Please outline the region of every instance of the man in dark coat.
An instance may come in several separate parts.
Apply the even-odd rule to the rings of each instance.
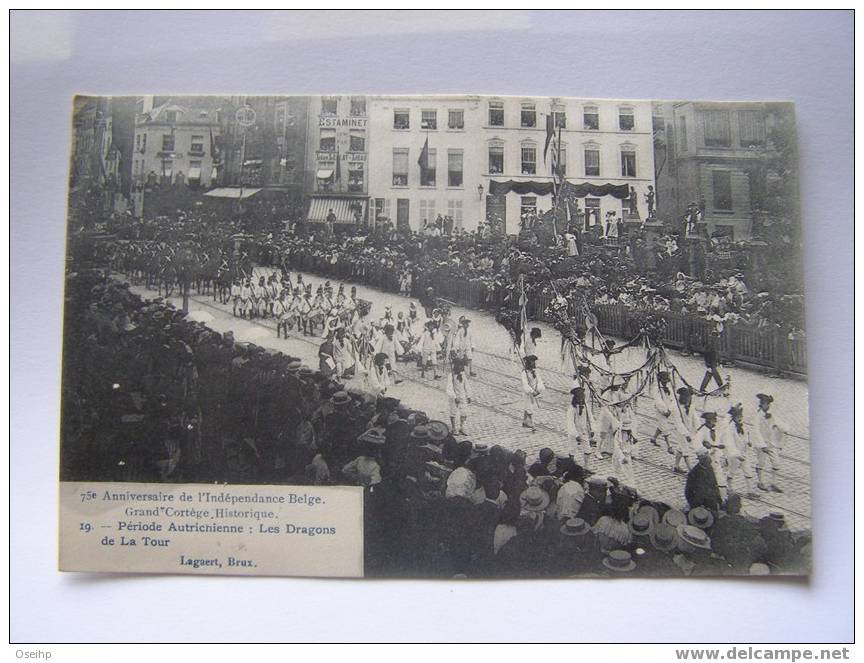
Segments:
[[[588,492],[585,496],[577,516],[586,522],[592,527],[604,513],[605,509],[607,488],[606,481],[598,477],[592,477],[588,482]]]
[[[688,474],[685,487],[685,497],[691,509],[699,506],[703,506],[715,513],[719,510],[722,500],[708,450],[704,449],[698,452],[698,461]]]

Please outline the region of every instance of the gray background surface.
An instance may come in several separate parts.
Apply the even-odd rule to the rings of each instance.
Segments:
[[[12,641],[572,640],[591,641],[835,641],[852,639],[852,411],[853,121],[852,76],[853,29],[851,12],[433,12],[335,12],[328,14],[252,12],[13,12],[11,20],[11,609]],[[66,184],[72,95],[78,91],[99,94],[172,93],[480,93],[648,99],[793,100],[797,105],[806,249],[813,470],[814,576],[807,582],[654,580],[522,582],[328,581],[65,574],[56,571],[57,465]]]

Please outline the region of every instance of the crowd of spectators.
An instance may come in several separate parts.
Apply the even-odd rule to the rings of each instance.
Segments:
[[[485,308],[495,308],[507,302],[521,274],[528,294],[552,296],[554,290],[570,299],[583,301],[591,308],[602,305],[619,305],[625,308],[677,313],[713,322],[720,332],[729,323],[752,329],[781,329],[800,339],[804,336],[804,304],[799,285],[792,281],[779,283],[764,275],[760,279],[770,281],[770,290],[755,288],[749,282],[757,251],[745,242],[732,242],[724,237],[711,238],[691,249],[674,234],[648,236],[635,231],[617,239],[614,243],[590,233],[580,233],[579,247],[574,250],[571,229],[564,229],[558,245],[540,245],[535,235],[501,235],[484,223],[475,231],[467,232],[445,220],[431,222],[420,232],[398,230],[388,223],[372,231],[364,226],[323,230],[301,222],[288,224],[288,230],[261,232],[261,228],[274,228],[273,224],[241,222],[214,211],[195,210],[147,221],[125,219],[117,225],[120,237],[128,239],[152,239],[172,237],[225,238],[248,231],[247,254],[262,263],[296,269],[301,268],[339,278],[351,279],[418,298],[425,287],[448,281],[462,283],[480,294],[473,299]],[[269,208],[260,205],[259,217]]]
[[[146,302],[99,270],[81,270],[67,276],[62,427],[62,479],[71,480],[249,483],[304,485],[350,484],[364,486],[367,576],[487,576],[705,575],[785,573],[809,568],[810,535],[790,533],[780,513],[757,520],[741,514],[737,495],[721,502],[709,459],[698,462],[687,478],[684,509],[645,499],[613,477],[592,476],[570,459],[543,448],[536,459],[502,445],[487,446],[453,438],[447,426],[396,400],[349,388],[303,365],[297,358],[235,341],[231,333],[217,333],[160,300]]]

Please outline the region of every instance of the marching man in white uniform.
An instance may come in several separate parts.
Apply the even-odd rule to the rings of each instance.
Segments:
[[[567,433],[569,445],[569,452],[576,463],[585,469],[589,469],[588,460],[591,453],[591,440],[594,435],[594,421],[591,408],[586,405],[586,389],[577,383],[570,392],[571,400],[567,408],[565,423],[565,429]]]
[[[599,412],[596,421],[595,431],[598,433],[599,438],[597,446],[595,450],[595,455],[598,460],[602,459],[604,454],[612,456],[614,451],[614,439],[616,435],[619,435],[621,423],[619,417],[620,411],[612,405],[601,402]],[[616,395],[619,389],[619,385],[611,385],[605,390]]]
[[[749,496],[753,496],[753,470],[747,454],[750,443],[743,424],[743,408],[740,403],[731,407],[728,411],[729,418],[721,430],[720,439],[726,459],[727,487],[732,491],[736,479],[743,478],[744,488],[744,493]]]
[[[784,492],[776,485],[776,478],[780,454],[788,431],[787,427],[770,412],[773,396],[762,393],[757,394],[758,405],[751,439],[757,453],[756,471],[758,480],[757,487],[761,490],[765,491]]]
[[[692,393],[689,387],[683,386],[677,390],[678,398],[676,408],[677,416],[675,421],[678,434],[673,445],[674,456],[673,473],[684,474],[690,471],[694,454],[694,446],[693,439],[695,432],[700,426],[699,418],[692,402]],[[680,468],[681,459],[685,462],[686,472]]]
[[[474,347],[473,336],[470,329],[471,320],[464,316],[459,317],[459,324],[454,336],[453,347],[454,351],[463,359],[471,377],[476,377],[473,367],[473,355]]]
[[[703,448],[708,450],[721,498],[725,501],[728,496],[726,474],[722,465],[724,447],[721,442],[719,432],[717,428],[717,413],[712,411],[706,411],[701,414],[703,422],[694,432],[693,444],[696,449]]]
[[[677,429],[675,423],[677,415],[677,405],[671,386],[670,374],[666,371],[660,371],[657,375],[657,380],[653,395],[653,401],[656,414],[656,429],[650,441],[655,446],[660,446],[657,441],[657,437],[662,437],[666,443],[667,453],[674,454],[673,447],[670,437],[675,435]]]
[[[527,355],[523,361],[523,369],[521,375],[521,379],[524,396],[524,413],[522,426],[531,429],[534,433],[536,430],[533,419],[534,414],[539,410],[540,404],[540,399],[545,389],[545,385],[540,375],[536,369],[537,356],[533,355]]]
[[[448,399],[449,412],[451,424],[451,431],[456,435],[458,422],[458,435],[466,435],[464,428],[468,415],[467,405],[471,403],[471,392],[469,380],[464,370],[465,366],[464,360],[458,357],[452,361],[452,370],[447,383],[446,392]]]
[[[428,320],[420,342],[421,346],[422,356],[421,377],[425,377],[426,369],[431,367],[433,370],[434,379],[439,379],[437,354],[441,347],[443,340],[443,335],[437,331],[437,323],[433,320]]]

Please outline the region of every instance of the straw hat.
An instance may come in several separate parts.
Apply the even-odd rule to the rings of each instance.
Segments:
[[[617,572],[630,572],[636,568],[636,564],[633,560],[629,552],[622,550],[613,550],[607,553],[606,557],[602,560],[602,564],[609,570]]]
[[[429,440],[430,439],[437,442],[445,440],[449,434],[449,429],[445,423],[437,420],[431,420],[426,425]]]
[[[687,521],[685,514],[681,511],[676,509],[670,509],[664,514],[663,521],[666,524],[676,528],[681,525],[685,525]]]
[[[676,548],[678,543],[677,529],[665,523],[659,523],[653,529],[649,535],[650,540],[655,549],[662,551],[670,551]]]
[[[687,518],[689,524],[704,530],[710,528],[714,522],[714,517],[712,513],[703,506],[698,506],[688,511]]]
[[[573,537],[582,536],[588,533],[591,529],[590,526],[582,519],[577,517],[568,519],[560,528],[560,533],[563,535]]]
[[[654,527],[654,522],[648,514],[641,514],[637,513],[630,521],[629,526],[632,536],[646,537],[650,535]]]
[[[549,495],[538,486],[529,486],[520,496],[520,502],[523,510],[537,512],[545,510],[551,501]]]
[[[676,530],[679,540],[679,546],[683,552],[688,552],[688,548],[692,549],[711,550],[710,539],[706,533],[700,528],[690,525],[679,525]]]

